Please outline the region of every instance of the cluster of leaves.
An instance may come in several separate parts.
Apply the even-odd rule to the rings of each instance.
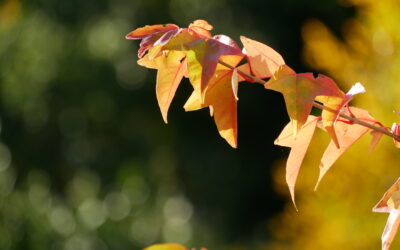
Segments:
[[[286,64],[280,54],[268,46],[257,41],[241,36],[242,50],[230,37],[223,35],[211,36],[212,25],[203,20],[197,20],[184,29],[172,24],[144,26],[129,33],[125,38],[142,40],[138,54],[138,65],[158,70],[156,89],[157,98],[163,118],[166,123],[168,110],[177,89],[183,77],[189,78],[193,92],[184,106],[186,111],[190,111],[209,108],[221,136],[233,147],[237,148],[237,117],[238,83],[246,81],[263,84],[265,88],[283,93],[290,121],[276,140],[275,144],[292,148],[286,166],[286,179],[294,205],[294,190],[298,174],[309,145],[317,127],[329,134],[331,141],[321,158],[319,178],[316,187],[335,161],[352,145],[368,132],[373,136],[370,148],[371,152],[384,134],[392,136],[396,147],[400,147],[400,124],[393,124],[391,129],[384,126],[376,120],[365,110],[347,105],[356,94],[366,92],[361,84],[357,83],[345,94],[332,79],[321,74],[316,77],[311,73],[297,73]],[[310,115],[313,106],[322,108],[321,116]]]

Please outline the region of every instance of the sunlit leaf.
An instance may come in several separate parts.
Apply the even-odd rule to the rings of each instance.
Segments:
[[[334,81],[330,78],[320,74],[316,80],[321,82],[325,87],[326,90],[328,90],[328,96],[317,96],[316,100],[323,103],[325,107],[329,108],[331,111],[325,110],[322,111],[322,119],[323,125],[325,129],[332,139],[338,149],[340,146],[334,128],[334,124],[338,117],[339,112],[342,111],[343,107],[349,103],[353,99],[354,95],[365,92],[365,88],[359,83],[357,83],[345,94],[340,90]]]
[[[208,39],[204,39],[198,40],[188,45],[188,54],[187,54],[189,78],[195,90],[199,90],[204,99],[205,90],[217,67],[218,61],[222,56],[233,55],[238,59],[238,64],[243,57],[240,49],[237,46],[229,37],[223,36],[218,36]]]
[[[288,185],[293,203],[296,208],[295,199],[295,186],[299,171],[305,155],[314,133],[318,121],[318,117],[312,116],[310,115],[307,120],[307,122],[303,125],[299,131],[296,136],[297,137],[293,136],[293,125],[291,122],[287,124],[279,136],[275,141],[275,145],[290,147],[291,149],[286,165],[286,181]]]
[[[381,238],[382,240],[382,250],[388,250],[398,230],[400,223],[400,177],[386,192],[378,203],[373,209],[374,212],[381,212],[390,213],[385,227]]]
[[[266,83],[265,87],[282,93],[284,97],[289,116],[293,124],[294,134],[299,130],[306,121],[309,114],[310,114],[314,101],[317,96],[333,96],[337,94],[332,88],[332,84],[327,84],[327,80],[321,76],[316,79],[311,73],[307,73],[297,74],[291,69],[287,65],[283,65],[277,70],[272,78]]]
[[[316,97],[316,100],[323,103],[325,107],[329,108],[331,111],[325,110],[322,111],[322,120],[323,126],[332,139],[338,149],[340,147],[337,138],[334,127],[334,124],[337,118],[340,111],[345,103],[346,98],[344,93],[340,90],[334,81],[330,78],[321,74],[315,79],[324,87],[324,95]]]
[[[146,67],[158,69],[157,78],[156,89],[156,93],[159,106],[165,123],[167,123],[167,116],[168,110],[177,89],[187,69],[187,65],[185,57],[185,53],[181,51],[170,51],[152,60],[148,59],[149,55],[147,55],[138,61],[138,64]]]
[[[135,40],[142,39],[138,53],[139,58],[143,57],[148,50],[155,46],[160,45],[164,45],[173,37],[179,32],[179,27],[173,24],[168,24],[166,25],[152,25],[139,28],[133,31],[126,35],[126,38]]]
[[[254,40],[248,38],[243,36],[240,37],[240,38],[245,50],[244,51],[247,56],[252,74],[260,78],[266,78],[271,77],[280,66],[285,64],[284,60],[280,54],[268,46],[264,44]]]
[[[369,153],[373,153],[372,152],[381,139],[383,135],[384,134],[378,131],[374,130],[369,133],[372,135],[372,139],[370,144]]]
[[[316,190],[320,182],[324,176],[338,158],[366,133],[368,132],[369,128],[356,124],[349,124],[341,122],[338,122],[335,126],[337,137],[341,148],[337,148],[332,140],[325,151],[321,160],[320,167],[320,172],[318,180],[315,188]],[[368,120],[373,121],[374,119],[367,111],[359,108],[349,107],[350,111],[359,119],[364,119]],[[346,109],[345,114],[349,115],[349,111]]]
[[[211,33],[209,31],[213,29],[213,26],[208,23],[207,21],[203,20],[195,20],[194,22],[189,25],[189,30],[194,32],[201,36],[206,37],[211,37]]]

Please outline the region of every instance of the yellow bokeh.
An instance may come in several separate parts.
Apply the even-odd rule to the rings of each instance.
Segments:
[[[319,170],[319,162],[329,139],[326,134],[316,133],[302,167],[296,188],[296,202],[300,212],[296,212],[292,204],[288,203],[281,215],[270,223],[269,228],[278,240],[268,245],[268,249],[379,249],[381,236],[388,214],[373,213],[372,208],[380,199],[384,193],[400,175],[400,151],[393,146],[393,141],[385,136],[372,154],[367,153],[372,136],[367,134],[337,161],[322,181],[317,192],[313,192]],[[361,82],[367,90],[366,94],[357,95],[351,105],[369,110],[370,114],[389,128],[393,122],[400,122],[400,117],[391,111],[400,109],[400,1],[392,0],[354,0],[339,2],[345,6],[354,6],[356,13],[355,17],[346,21],[343,26],[340,36],[336,35],[319,20],[310,20],[304,24],[302,31],[304,43],[303,57],[306,63],[316,71],[330,75],[345,92],[356,82]],[[284,178],[284,161],[276,164],[275,178],[277,190],[286,195],[289,194]],[[392,249],[398,249],[400,245],[400,234],[392,245]]]

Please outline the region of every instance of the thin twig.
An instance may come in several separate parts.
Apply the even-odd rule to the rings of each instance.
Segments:
[[[396,135],[385,129],[381,127],[376,126],[369,123],[356,118],[356,117],[349,116],[341,112],[337,115],[339,116],[350,121],[354,123],[371,129],[384,134],[395,139],[396,140],[400,142],[400,136]],[[267,81],[237,69],[238,73],[239,73],[251,79],[255,82],[265,85]],[[335,110],[314,101],[313,106],[319,109],[324,110],[335,113],[336,112]],[[224,62],[220,60],[218,62],[222,65],[223,65],[231,69],[235,69],[235,67]]]

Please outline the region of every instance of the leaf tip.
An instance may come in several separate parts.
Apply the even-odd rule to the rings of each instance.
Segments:
[[[289,189],[291,197],[292,202],[296,211],[299,212],[299,211],[296,204],[295,199],[295,193],[294,186],[289,186]]]
[[[337,149],[340,149],[340,145],[338,140],[337,135],[333,126],[326,126],[325,128],[327,132],[331,138]]]

